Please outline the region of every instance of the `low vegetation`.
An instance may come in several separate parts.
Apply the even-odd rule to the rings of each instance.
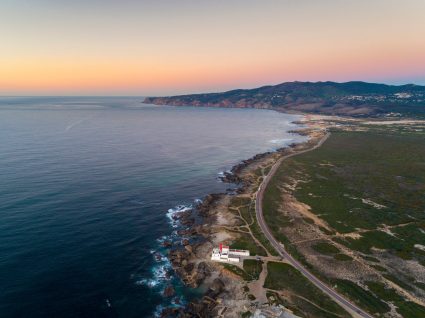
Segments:
[[[249,250],[252,255],[267,256],[267,254],[265,250],[254,241],[250,234],[242,233],[238,233],[238,238],[232,242],[231,246],[235,249],[240,249]]]
[[[345,254],[344,254],[339,253],[334,255],[334,259],[340,261],[349,261],[353,260],[353,258]]]
[[[227,270],[240,277],[246,281],[250,281],[251,280],[251,276],[248,275],[244,270],[239,267],[232,264],[224,263],[220,264]]]
[[[251,280],[257,280],[259,277],[262,270],[262,266],[263,262],[258,260],[246,259],[248,260],[244,260],[243,264],[243,268],[246,273],[251,277]]]
[[[188,106],[242,107],[249,108],[263,108],[287,111],[299,111],[318,114],[360,116],[376,116],[387,113],[394,112],[412,116],[422,116],[425,112],[425,87],[416,85],[389,86],[389,85],[354,81],[345,83],[325,82],[287,82],[272,86],[267,86],[251,89],[240,89],[219,93],[185,95],[166,97],[147,97],[144,102],[161,105]],[[400,97],[399,93],[408,95]]]
[[[326,242],[322,242],[312,245],[312,248],[316,251],[323,254],[329,255],[333,255],[339,253],[339,249],[337,248],[333,245]]]
[[[406,291],[418,295],[418,290],[423,290],[415,277],[415,273],[408,270],[405,262],[409,260],[425,266],[425,170],[425,127],[359,126],[353,129],[333,130],[331,136],[322,147],[310,152],[290,158],[284,161],[270,182],[264,196],[264,216],[275,237],[283,243],[288,251],[319,277],[337,287],[340,292],[346,295],[370,313],[382,315],[390,311],[391,303],[403,317],[422,317],[424,307],[409,301],[401,294],[385,285],[388,279]],[[316,266],[322,259],[330,268],[333,259],[335,265],[352,261],[352,254],[356,255],[356,263],[367,264],[368,268],[376,270],[375,280],[364,283],[360,274],[357,279],[347,280],[342,274],[322,275],[323,269]],[[315,219],[302,214],[295,222],[293,216],[283,210],[282,197],[283,193],[290,193],[297,201],[305,204],[323,223],[315,224]],[[295,239],[288,235],[297,235],[293,227],[303,223],[304,229],[315,227],[323,239],[306,242],[299,238]],[[313,259],[310,253],[329,256]]]
[[[381,300],[373,294],[354,283],[348,280],[335,280],[334,285],[339,292],[346,295],[350,298],[355,302],[360,305],[364,308],[370,313],[375,313],[382,314],[387,312],[391,309],[385,302]]]
[[[397,304],[397,312],[399,312],[402,316],[406,318],[410,318],[425,317],[425,309],[424,307],[412,302],[408,301],[404,301]]]
[[[400,296],[394,289],[386,287],[383,283],[379,282],[371,281],[372,282],[367,282],[366,284],[369,290],[377,297],[382,300],[387,301],[396,302],[403,301],[403,297]]]
[[[349,315],[337,304],[331,299],[325,295],[315,286],[311,283],[297,270],[290,265],[284,263],[268,262],[267,266],[268,272],[265,282],[264,287],[273,290],[283,290],[290,291],[293,295],[294,299],[293,300],[297,305],[298,309],[302,312],[308,313],[313,317],[349,317]]]

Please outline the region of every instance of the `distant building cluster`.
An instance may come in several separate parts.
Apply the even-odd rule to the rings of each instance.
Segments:
[[[413,95],[409,93],[398,93],[394,94],[396,96],[394,97],[401,98],[411,98]]]
[[[248,250],[230,249],[230,247],[228,246],[224,246],[224,245],[220,243],[218,248],[214,248],[212,253],[211,260],[221,262],[231,262],[236,263],[240,262],[240,256],[245,257],[250,256],[250,251]]]
[[[337,96],[332,97],[335,100],[343,100],[341,101],[347,100],[351,101],[370,102],[389,102],[394,103],[407,102],[420,103],[425,101],[424,97],[425,97],[424,93],[418,93],[401,92],[393,94],[376,94],[354,95],[349,95],[341,97]]]

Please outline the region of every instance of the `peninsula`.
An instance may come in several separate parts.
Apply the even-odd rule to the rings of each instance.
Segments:
[[[286,112],[296,112],[316,114],[336,115],[360,117],[392,115],[409,116],[416,114],[425,115],[425,86],[411,84],[398,86],[355,81],[343,83],[331,82],[286,82],[278,85],[261,87],[252,89],[239,89],[218,93],[198,94],[163,97],[147,97],[144,102],[158,105],[226,107],[271,109]]]

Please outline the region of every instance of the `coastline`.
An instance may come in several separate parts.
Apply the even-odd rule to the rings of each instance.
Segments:
[[[303,126],[289,132],[308,137],[306,141],[299,143],[294,143],[272,152],[267,152],[258,154],[233,166],[230,171],[224,172],[220,178],[223,182],[236,185],[236,189],[221,193],[209,194],[191,210],[187,210],[174,214],[171,218],[185,227],[176,231],[181,240],[179,244],[168,242],[163,243],[168,249],[168,258],[176,274],[186,286],[202,290],[202,298],[193,300],[184,306],[167,307],[160,312],[160,317],[191,317],[195,316],[206,317],[220,316],[226,313],[226,317],[239,317],[241,313],[253,308],[252,297],[263,301],[267,299],[260,291],[266,275],[264,269],[259,280],[248,283],[251,294],[247,293],[247,283],[224,265],[210,261],[210,255],[212,248],[222,242],[232,243],[237,239],[239,234],[234,228],[240,223],[240,218],[229,211],[233,199],[237,197],[252,197],[257,190],[258,180],[264,178],[265,167],[270,166],[287,155],[299,152],[314,146],[325,134],[327,126],[311,119],[312,115],[305,115],[295,123]],[[266,252],[265,260],[279,260],[272,247],[248,230],[255,244]],[[264,176],[258,177],[259,168]]]

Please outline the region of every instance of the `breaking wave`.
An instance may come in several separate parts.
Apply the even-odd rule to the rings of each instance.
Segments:
[[[179,205],[174,208],[168,209],[167,213],[166,215],[169,220],[172,227],[175,228],[179,226],[178,217],[179,214],[183,212],[189,211],[193,209],[193,206],[191,205]]]
[[[273,139],[268,142],[270,143],[281,146],[285,145],[289,142],[293,141],[293,139],[288,138],[285,138],[281,139]]]
[[[195,199],[193,204],[189,204],[185,205],[181,204],[169,209],[166,214],[170,224],[175,229],[168,235],[164,235],[156,239],[157,247],[150,250],[150,253],[155,261],[156,264],[150,269],[150,273],[147,278],[145,274],[143,278],[136,278],[135,284],[137,285],[144,286],[161,295],[163,295],[165,290],[168,286],[173,286],[173,288],[177,289],[182,286],[182,283],[173,270],[172,265],[167,256],[169,244],[176,246],[180,243],[182,238],[177,233],[179,228],[184,228],[180,222],[180,214],[186,212],[193,210],[193,207],[203,202],[199,199]],[[161,317],[162,311],[167,308],[174,307],[181,307],[185,305],[187,301],[185,300],[184,296],[177,292],[174,296],[169,298],[163,297],[163,302],[157,306],[154,312],[154,317]]]

